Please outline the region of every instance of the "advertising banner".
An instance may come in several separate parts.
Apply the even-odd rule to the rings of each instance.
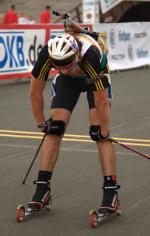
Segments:
[[[140,23],[141,22],[137,22],[133,23],[119,23],[101,24],[97,24],[93,25],[94,30],[100,32],[105,32],[106,38],[106,43],[109,51],[108,52],[108,58],[110,69],[111,71],[118,70],[124,70],[128,69],[135,68],[147,65],[150,65],[150,46],[149,42],[150,34],[150,22],[146,22]]]
[[[0,25],[0,80],[24,78],[30,78],[32,69],[36,61],[41,50],[46,43],[49,39],[54,37],[57,35],[64,33],[64,28],[63,24],[49,24],[45,25]],[[93,26],[81,23],[81,26],[87,26],[90,28]],[[54,69],[49,72],[54,75],[56,72]]]
[[[17,25],[19,26],[15,26],[15,28],[7,26],[8,27],[0,26],[0,79],[18,78],[26,76],[30,76],[30,72],[34,65],[40,51],[45,43],[46,39],[46,33],[45,29],[41,28],[33,27],[25,26],[21,26]]]
[[[82,13],[83,11],[83,23],[93,24],[95,23],[99,23],[100,19],[100,4],[99,0],[83,0],[82,3],[83,9]]]
[[[45,40],[45,30],[39,30],[37,34],[37,30],[32,29],[24,30],[26,29],[22,30],[0,30],[0,76],[4,76],[7,72],[8,77],[12,72],[17,75],[31,71],[32,67],[37,59],[38,54],[42,48],[44,44]]]
[[[100,0],[101,12],[104,14],[113,8],[121,2],[123,2],[123,0]]]
[[[150,0],[130,0],[131,3],[132,2],[150,2]],[[129,2],[129,0],[123,0],[128,2]]]
[[[53,24],[51,25],[43,26],[39,25],[29,26],[10,26],[12,27],[1,25],[0,28],[0,80],[3,80],[16,78],[31,78],[31,71],[38,57],[38,55],[44,45],[50,37],[54,37],[59,34],[63,33],[63,24]],[[118,70],[123,70],[140,67],[146,65],[150,65],[150,46],[149,42],[150,34],[150,22],[136,22],[134,23],[112,23],[94,24],[93,27],[94,31],[104,32],[106,36],[106,43],[109,50],[108,53],[109,66],[111,71]],[[82,27],[86,26],[90,27],[91,31],[93,25],[81,24]],[[56,70],[51,70],[51,73],[56,73]]]

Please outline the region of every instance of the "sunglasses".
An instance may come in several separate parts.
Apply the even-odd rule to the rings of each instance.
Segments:
[[[62,68],[66,69],[71,67],[74,63],[75,62],[75,58],[71,59],[73,60],[67,61],[53,61],[52,64],[56,69],[59,68],[59,69]]]

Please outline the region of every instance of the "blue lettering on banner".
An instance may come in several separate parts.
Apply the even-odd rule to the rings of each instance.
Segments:
[[[119,41],[129,41],[131,37],[131,33],[127,33],[125,32],[119,31],[119,36],[118,34]]]
[[[24,54],[22,49],[23,49],[24,40],[23,39],[21,36],[18,36],[17,41],[17,51],[18,59],[20,63],[20,66],[24,66],[25,64],[25,59]]]
[[[50,31],[51,37],[52,38],[53,38],[60,35],[64,33],[64,29],[53,29]]]
[[[4,57],[1,59],[0,57],[0,68],[3,68],[7,61],[8,57],[8,55],[5,43],[3,38],[1,36],[0,39],[0,48],[2,44],[4,51]]]
[[[137,49],[137,57],[140,58],[147,58],[149,53],[148,50],[141,49]]]
[[[23,67],[26,65],[24,53],[23,51],[24,41],[23,35],[21,35],[25,32],[1,32],[0,41],[0,45],[1,51],[3,54],[3,56],[1,52],[0,58],[0,68],[5,68],[3,67],[8,66],[9,68],[8,72],[12,71],[13,67],[15,71],[20,71],[23,69],[19,67]],[[18,68],[17,70],[15,69]],[[25,71],[25,68],[24,69]]]
[[[10,60],[9,63],[9,67],[13,67],[13,65],[15,64],[16,67],[18,67],[18,64],[16,59],[15,58],[13,51],[15,37],[14,35],[11,39],[8,35],[6,38],[7,46],[8,51]],[[14,64],[12,63],[14,62]]]

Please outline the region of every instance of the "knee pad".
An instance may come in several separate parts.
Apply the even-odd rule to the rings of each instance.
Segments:
[[[89,132],[90,136],[93,141],[108,141],[109,139],[109,132],[108,135],[105,137],[103,137],[101,133],[101,126],[99,125],[91,125],[90,127],[90,131]]]
[[[90,136],[93,141],[99,141],[99,140],[100,126],[98,125],[91,125],[90,127],[90,131],[89,132]]]
[[[59,136],[63,135],[65,131],[65,122],[61,120],[54,120],[51,118],[50,117],[49,122],[46,132],[47,131],[46,133],[51,134],[53,134]]]

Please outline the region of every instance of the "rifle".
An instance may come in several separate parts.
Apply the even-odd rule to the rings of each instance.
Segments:
[[[94,38],[97,42],[100,35],[100,33],[96,32],[90,32],[89,33],[88,28],[85,27],[85,28],[80,27],[79,24],[78,24],[69,17],[71,16],[67,13],[63,14],[58,12],[59,11],[53,11],[52,13],[56,16],[60,16],[60,18],[64,20],[64,28],[66,33],[69,33],[73,35],[76,34],[81,33],[86,34],[92,37],[93,38]],[[104,43],[99,43],[102,44]]]
[[[58,12],[59,11],[53,11],[52,13],[56,16],[60,16],[60,18],[64,20],[64,27],[66,32],[80,33],[89,34],[88,30],[79,26],[78,24],[71,19],[69,14],[67,13],[63,14]]]

